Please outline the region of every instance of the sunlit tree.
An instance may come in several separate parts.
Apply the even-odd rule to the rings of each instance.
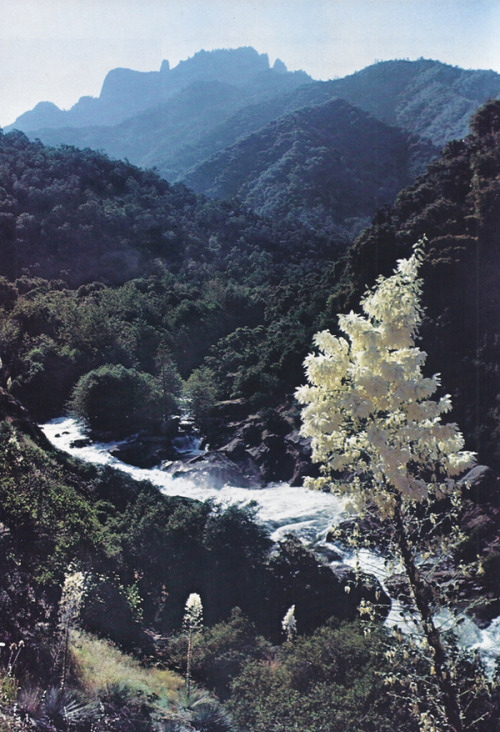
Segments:
[[[435,618],[436,612],[452,595],[426,580],[421,557],[446,556],[460,537],[458,530],[439,531],[437,514],[431,512],[429,522],[422,531],[423,510],[440,498],[457,503],[458,490],[454,478],[474,464],[474,454],[464,450],[464,441],[457,424],[443,422],[441,417],[452,409],[449,395],[435,396],[441,382],[438,374],[427,378],[422,371],[427,354],[415,345],[422,319],[421,296],[422,283],[418,275],[423,256],[421,246],[417,245],[412,256],[399,262],[392,276],[379,278],[375,286],[361,300],[362,314],[339,315],[339,327],[346,337],[336,337],[326,330],[314,336],[318,352],[308,356],[305,365],[308,383],[297,390],[297,399],[303,405],[301,434],[311,439],[313,460],[321,464],[321,477],[308,480],[311,487],[344,493],[358,511],[375,511],[379,520],[383,522],[410,587],[412,602],[428,652],[429,671],[438,682],[442,724],[457,732],[463,729],[462,715],[449,657]]]

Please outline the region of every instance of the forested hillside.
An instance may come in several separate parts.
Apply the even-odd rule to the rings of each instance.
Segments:
[[[331,236],[312,236],[303,229],[260,218],[232,203],[214,203],[195,195],[181,184],[172,186],[152,172],[145,172],[127,163],[112,160],[89,149],[82,151],[64,146],[58,149],[46,148],[39,142],[31,143],[23,133],[14,132],[0,137],[2,199],[1,205],[2,245],[5,254],[0,265],[0,271],[13,280],[24,274],[65,279],[72,287],[98,279],[111,284],[119,284],[135,276],[151,273],[156,258],[160,258],[173,273],[188,267],[193,281],[197,278],[196,270],[208,266],[212,272],[231,272],[230,256],[249,257],[255,251],[268,254],[275,263],[305,261],[311,248],[317,252],[308,259],[329,258],[337,243]]]
[[[221,152],[186,175],[184,181],[193,190],[221,199],[235,197],[258,214],[291,222],[297,220],[313,231],[339,232],[348,234],[359,233],[377,209],[393,201],[398,191],[410,183],[438,153],[427,141],[403,133],[378,121],[369,115],[338,98],[320,105],[307,107],[279,118],[260,130]]]
[[[442,371],[466,433],[487,463],[495,460],[497,419],[496,326],[498,311],[496,276],[498,153],[497,105],[492,104],[475,118],[472,137],[449,144],[442,156],[415,185],[400,194],[393,208],[382,209],[342,263],[345,242],[328,235],[313,236],[298,228],[257,216],[231,204],[199,198],[182,186],[172,187],[158,177],[94,153],[67,148],[51,151],[15,132],[1,137],[3,202],[2,223],[3,309],[1,348],[5,376],[11,379],[13,393],[19,395],[39,418],[58,414],[80,376],[102,366],[119,364],[158,379],[165,362],[184,378],[202,379],[215,399],[243,397],[255,405],[268,403],[270,392],[278,404],[301,380],[301,362],[310,347],[312,334],[322,326],[336,327],[335,315],[354,307],[360,294],[422,235],[429,237],[425,296],[428,309],[427,344],[432,369]]]
[[[500,95],[500,75],[492,71],[467,70],[426,59],[420,59],[414,62],[402,60],[381,62],[341,79],[328,82],[335,94],[364,109],[385,122],[429,139],[440,148],[448,141],[466,136],[471,115],[485,102]]]
[[[289,93],[277,96],[267,101],[250,105],[235,113],[225,122],[207,133],[198,141],[179,150],[171,159],[160,160],[157,164],[160,171],[169,179],[177,176],[182,178],[185,172],[205,159],[255,132],[277,118],[303,108],[322,104],[336,98],[341,98],[388,124],[428,140],[439,149],[448,141],[466,136],[470,117],[481,104],[500,95],[500,76],[493,71],[472,71],[452,67],[436,61],[420,60],[415,62],[397,61],[378,63],[345,78],[303,85]]]
[[[194,588],[203,595],[205,651],[199,646],[192,672],[196,680],[225,700],[232,680],[246,664],[269,657],[272,642],[280,642],[281,619],[293,601],[304,632],[311,631],[334,614],[349,624],[358,643],[362,637],[355,615],[360,597],[374,597],[374,591],[358,585],[349,596],[344,591],[345,576],[341,581],[326,567],[319,566],[311,553],[293,538],[282,541],[270,554],[271,543],[265,531],[255,523],[253,508],[222,507],[180,498],[167,498],[146,482],[142,484],[115,471],[86,466],[54,451],[22,407],[0,388],[0,464],[1,468],[0,537],[3,558],[0,579],[1,666],[0,671],[0,724],[6,729],[64,730],[68,724],[82,732],[97,728],[114,730],[163,729],[162,724],[179,731],[186,722],[213,724],[202,728],[215,732],[234,729],[215,695],[182,692],[187,653],[182,623],[186,598]],[[376,688],[376,675],[359,668],[360,695],[367,696],[363,683]],[[362,654],[378,643],[366,642]],[[76,633],[76,619],[86,633]]]
[[[101,365],[118,364],[157,376],[160,363],[173,363],[185,380],[215,346],[227,349],[226,338],[241,339],[246,357],[253,362],[218,372],[217,393],[221,397],[233,394],[266,398],[263,384],[274,383],[282,394],[294,380],[283,376],[293,371],[297,379],[300,360],[289,364],[287,354],[295,352],[298,341],[305,345],[311,335],[312,303],[305,284],[311,278],[329,278],[331,264],[345,248],[346,242],[327,235],[314,236],[298,227],[261,218],[234,204],[213,202],[196,196],[181,185],[172,187],[157,176],[93,152],[64,148],[54,150],[30,141],[20,133],[10,133],[0,138],[3,201],[2,228],[3,307],[9,318],[2,325],[2,359],[13,389],[41,419],[60,411],[78,377]],[[304,291],[293,307],[304,311],[300,322],[288,305],[290,288]],[[263,325],[271,319],[270,342],[262,348]]]
[[[499,102],[491,102],[474,116],[471,123],[472,134],[463,140],[449,143],[445,148],[440,160],[432,164],[426,174],[412,186],[400,193],[393,207],[379,212],[373,225],[364,232],[350,251],[345,279],[356,283],[358,293],[380,274],[389,272],[396,257],[408,250],[412,243],[423,236],[427,237],[424,277],[424,301],[428,317],[423,336],[429,356],[429,370],[443,373],[443,382],[454,396],[455,418],[465,430],[471,447],[478,451],[480,458],[491,464],[498,464],[499,410],[500,384],[498,366],[500,355],[498,348],[500,245],[500,149]]]

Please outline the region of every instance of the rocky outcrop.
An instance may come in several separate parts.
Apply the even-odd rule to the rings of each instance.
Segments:
[[[46,450],[53,450],[52,446],[43,433],[31,417],[27,409],[14,397],[7,391],[0,386],[0,419],[3,420],[17,428],[23,433],[30,436],[40,447]]]
[[[212,449],[243,469],[244,473],[252,477],[255,483],[264,485],[273,482],[289,482],[292,486],[301,485],[305,476],[315,474],[315,470],[311,463],[311,451],[308,441],[300,436],[291,410],[284,407],[271,415],[248,415],[248,404],[241,400],[233,400],[219,403],[213,411],[209,422],[207,439]]]
[[[178,443],[180,439],[192,438],[196,433],[193,425],[172,422],[162,435],[140,435],[124,444],[117,446],[112,452],[118,459],[141,468],[149,468],[160,465],[162,469],[176,477],[185,476],[216,488],[228,484],[240,487],[258,487],[274,482],[286,482],[294,486],[301,485],[305,476],[316,474],[310,458],[311,453],[308,441],[300,436],[294,420],[286,411],[268,416],[248,414],[248,403],[243,400],[232,400],[218,403],[204,426],[206,436],[203,441],[204,449],[199,451],[179,450]]]
[[[257,468],[252,462],[243,460],[236,462],[227,457],[223,452],[216,451],[207,453],[187,460],[165,461],[161,468],[176,478],[185,477],[205,487],[213,487],[218,488],[228,484],[239,487],[254,487],[262,484]]]

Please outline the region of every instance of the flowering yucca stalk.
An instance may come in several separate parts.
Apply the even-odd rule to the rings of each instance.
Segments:
[[[62,639],[62,664],[60,686],[61,691],[64,690],[66,681],[69,646],[69,638],[70,632],[77,622],[88,587],[88,578],[86,574],[80,571],[73,571],[66,574],[63,586],[59,607],[59,623]]]
[[[314,339],[320,353],[308,355],[305,363],[308,385],[300,387],[296,393],[299,403],[306,405],[302,412],[302,435],[311,438],[314,461],[324,463],[323,475],[328,477],[335,471],[352,470],[353,474],[348,483],[336,482],[337,487],[346,492],[359,509],[368,501],[377,506],[383,515],[392,515],[398,500],[425,500],[430,490],[445,493],[454,486],[450,479],[474,464],[474,454],[463,450],[464,440],[456,424],[441,423],[441,416],[452,408],[450,397],[432,398],[440,384],[439,374],[426,378],[421,371],[427,354],[416,346],[415,341],[422,316],[420,303],[421,287],[418,270],[422,261],[422,252],[417,246],[411,258],[399,261],[395,273],[389,278],[379,278],[376,287],[361,300],[363,314],[339,315],[339,326],[348,338],[334,336],[328,331],[319,332]],[[326,480],[310,481],[313,487],[322,487]]]
[[[295,615],[295,605],[292,605],[288,610],[283,618],[282,623],[282,628],[286,636],[287,641],[290,641],[294,639],[297,633],[297,625]]]
[[[374,509],[391,527],[395,545],[402,563],[431,653],[432,668],[439,683],[445,716],[450,729],[460,732],[462,725],[456,690],[452,684],[444,646],[433,619],[434,605],[429,599],[428,587],[418,569],[416,559],[420,548],[412,544],[414,536],[409,527],[410,516],[416,516],[418,506],[437,496],[454,495],[455,485],[453,478],[474,465],[475,454],[463,450],[464,440],[457,425],[442,423],[441,416],[452,409],[450,397],[433,398],[440,384],[439,376],[425,377],[421,371],[427,355],[415,345],[422,316],[420,301],[422,285],[418,272],[423,259],[420,242],[409,259],[400,260],[392,276],[378,279],[375,287],[364,296],[361,302],[362,314],[339,315],[339,325],[346,337],[335,337],[328,331],[319,332],[314,339],[319,352],[307,356],[305,366],[308,383],[296,391],[297,400],[303,405],[301,434],[311,439],[313,461],[322,463],[320,478],[307,480],[309,487],[337,491],[346,495],[358,510]]]
[[[183,620],[183,627],[186,632],[188,641],[186,675],[186,692],[189,697],[191,690],[191,673],[192,645],[193,635],[201,630],[203,623],[203,607],[200,595],[196,593],[191,593],[188,598],[185,605],[185,610]]]

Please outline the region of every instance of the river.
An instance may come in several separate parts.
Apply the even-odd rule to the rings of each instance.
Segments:
[[[63,417],[44,424],[41,428],[51,443],[58,448],[86,462],[110,466],[126,473],[138,480],[147,480],[158,487],[166,495],[186,497],[199,500],[213,499],[223,503],[247,502],[254,501],[258,507],[258,519],[265,525],[275,542],[288,533],[293,533],[309,545],[320,542],[328,547],[325,537],[328,529],[347,516],[344,506],[339,498],[330,494],[308,490],[302,487],[293,487],[283,483],[271,484],[261,488],[244,488],[227,485],[216,487],[203,482],[195,482],[183,477],[173,477],[159,468],[145,469],[123,463],[111,454],[111,450],[121,443],[93,443],[78,447],[74,443],[82,440],[84,435],[81,425],[73,418]],[[479,628],[470,618],[462,618],[456,631],[460,645],[479,651],[490,670],[494,669],[495,662],[500,656],[500,618],[495,618],[487,628]],[[357,560],[364,571],[375,576],[384,588],[388,573],[383,557],[363,549],[359,554]],[[397,625],[411,633],[414,628],[396,599],[392,599],[391,609],[385,624],[391,626]],[[356,559],[343,548],[337,545],[330,545],[342,558],[344,563],[352,566]],[[443,629],[449,629],[454,621],[449,614],[442,613],[437,620]],[[187,443],[185,449],[192,449],[192,445]]]

